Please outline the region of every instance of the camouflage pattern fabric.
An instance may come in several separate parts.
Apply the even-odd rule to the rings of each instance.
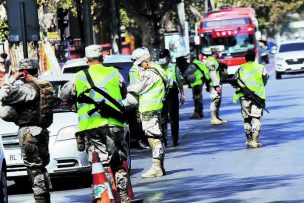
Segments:
[[[49,176],[45,167],[49,164],[50,158],[48,147],[49,141],[49,134],[47,130],[34,126],[29,127],[23,127],[19,129],[18,134],[20,142],[19,141],[20,145],[24,162],[25,166],[26,165],[29,177],[32,183],[32,187],[35,197],[45,193],[49,193],[49,189],[52,188]]]
[[[165,154],[165,147],[162,138],[161,119],[161,112],[159,111],[151,111],[149,112],[145,112],[141,114],[142,126],[146,136],[148,137],[148,142],[152,150],[152,155],[153,159],[158,159],[160,160],[164,158]]]
[[[245,134],[248,135],[255,132],[260,132],[261,127],[261,123],[260,119],[262,116],[263,112],[262,108],[257,107],[254,103],[249,100],[248,100],[243,97],[241,97],[240,100],[241,106],[241,110],[242,116],[244,119],[244,126]]]
[[[85,140],[86,144],[86,148],[88,152],[89,159],[92,163],[92,158],[93,152],[97,152],[101,161],[103,165],[108,165],[111,163],[113,169],[121,167],[123,161],[127,160],[127,153],[128,147],[125,141],[124,136],[124,130],[122,127],[112,126],[105,126],[100,128],[84,131]]]

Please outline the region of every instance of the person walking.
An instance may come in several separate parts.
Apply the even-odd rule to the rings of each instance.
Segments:
[[[255,62],[255,54],[253,50],[249,50],[245,56],[246,63],[241,65],[237,72],[236,71],[235,77],[237,84],[237,90],[233,101],[235,104],[239,98],[241,106],[241,113],[244,120],[244,126],[245,134],[247,139],[246,146],[252,148],[257,148],[262,146],[259,140],[261,127],[261,118],[263,114],[263,108],[265,108],[266,93],[265,88],[269,76],[264,66]],[[243,92],[242,93],[242,88],[246,88],[250,90],[255,96],[257,101],[261,103],[257,103],[251,98]]]
[[[128,86],[128,94],[131,94],[138,98],[139,107],[139,111],[141,115],[142,126],[146,136],[148,138],[148,142],[152,150],[152,167],[148,171],[141,175],[144,178],[150,178],[159,177],[165,175],[164,163],[165,153],[165,149],[163,141],[163,137],[161,127],[161,111],[163,107],[163,102],[165,95],[165,89],[167,85],[167,77],[165,72],[159,65],[155,64],[152,60],[148,48],[139,48],[140,54],[136,57],[135,64],[143,68],[143,74],[141,75],[140,82],[132,85]]]
[[[211,114],[211,124],[214,125],[219,125],[227,123],[227,121],[219,117],[219,112],[221,103],[222,93],[222,86],[220,78],[219,62],[218,60],[220,53],[220,51],[216,48],[211,48],[211,51],[212,55],[206,59],[205,63],[209,70],[211,82],[210,85],[210,96],[212,101],[210,106]]]
[[[170,118],[171,129],[171,133],[173,144],[173,146],[178,146],[179,142],[179,103],[184,104],[185,99],[183,85],[183,78],[178,67],[175,65],[169,63],[171,58],[170,53],[168,49],[162,49],[159,54],[159,62],[161,66],[165,71],[167,75],[168,79],[168,89],[167,94],[165,98],[164,105],[162,111],[162,127],[164,138],[164,143],[167,147],[167,124],[169,121],[169,116]]]
[[[131,201],[127,193],[128,177],[122,162],[127,160],[127,144],[124,138],[124,125],[125,119],[124,108],[122,102],[126,95],[126,85],[122,77],[117,69],[113,67],[105,67],[102,63],[102,48],[98,45],[90,45],[85,48],[85,54],[89,68],[88,70],[80,71],[75,74],[75,79],[66,84],[61,93],[61,98],[70,102],[76,99],[77,103],[77,112],[79,119],[79,127],[80,131],[76,134],[77,146],[79,151],[88,151],[90,161],[92,162],[92,156],[94,152],[97,152],[100,158],[106,174],[109,183],[115,182],[122,203],[129,203]],[[111,179],[111,169],[113,172],[115,180]]]
[[[12,119],[19,128],[18,133],[19,141],[21,148],[23,160],[26,167],[29,178],[30,178],[34,195],[35,203],[50,203],[50,196],[51,182],[46,167],[49,164],[50,158],[48,143],[49,145],[49,133],[47,129],[53,122],[53,105],[54,101],[52,85],[47,81],[37,79],[39,67],[37,60],[28,58],[20,61],[15,73],[7,80],[6,80],[1,88],[0,99],[2,105],[12,107],[16,117]],[[18,84],[18,79],[24,83]]]

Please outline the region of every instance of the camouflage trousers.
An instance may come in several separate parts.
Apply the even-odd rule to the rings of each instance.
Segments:
[[[210,97],[212,101],[210,105],[210,110],[215,112],[219,112],[220,107],[221,103],[221,100],[222,94],[218,94],[214,88],[215,87],[210,87]]]
[[[260,119],[262,116],[263,112],[262,108],[257,107],[252,101],[248,100],[243,97],[241,97],[240,100],[241,106],[241,110],[242,116],[244,120],[244,128],[246,136],[247,136],[255,132],[259,133],[261,128],[261,124]]]
[[[27,172],[29,177],[31,181],[33,191],[35,199],[44,198],[43,196],[49,196],[49,191],[52,187],[50,180],[49,175],[45,167],[47,166],[50,160],[49,150],[48,146],[49,142],[49,134],[47,130],[36,126],[32,126],[28,127],[21,127],[18,132],[19,140],[20,145],[24,162],[27,168]]]
[[[162,131],[161,124],[161,111],[148,111],[150,112],[145,112],[141,113],[142,126],[146,136],[147,136],[149,144],[152,150],[152,155],[153,159],[156,159],[163,160],[165,155],[165,149],[163,141]]]
[[[122,162],[127,160],[128,152],[129,149],[124,137],[124,128],[116,126],[105,126],[98,128],[89,130],[84,132],[86,147],[89,157],[89,161],[92,162],[92,158],[93,152],[97,152],[102,163],[105,169],[107,179],[110,183],[112,180],[108,167],[110,166],[112,170],[115,175],[115,182],[117,186],[119,194],[123,194],[127,192],[126,191],[128,180],[126,172]]]
[[[203,84],[201,85],[197,85],[193,87],[192,88],[193,97],[194,105],[194,112],[195,112],[201,115],[204,113],[202,113],[203,111],[203,96],[202,94]]]

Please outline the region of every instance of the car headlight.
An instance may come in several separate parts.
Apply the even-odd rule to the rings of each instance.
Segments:
[[[60,130],[58,133],[57,137],[57,141],[62,141],[71,139],[75,139],[75,133],[79,131],[79,130],[78,126],[67,126],[69,127],[65,127],[61,129]]]

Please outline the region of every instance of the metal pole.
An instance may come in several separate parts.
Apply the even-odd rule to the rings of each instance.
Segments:
[[[94,43],[93,40],[92,20],[91,15],[91,0],[83,0],[83,16],[85,39],[85,46],[92,45]]]
[[[28,58],[28,54],[27,39],[27,31],[26,24],[25,7],[25,2],[21,1],[19,3],[20,12],[21,24],[22,41],[23,45],[23,52],[24,58]]]
[[[112,36],[111,34],[112,40],[112,44],[114,53],[121,53],[122,48],[121,45],[121,40],[120,23],[120,18],[118,0],[111,0],[112,16],[112,23],[111,30]]]

